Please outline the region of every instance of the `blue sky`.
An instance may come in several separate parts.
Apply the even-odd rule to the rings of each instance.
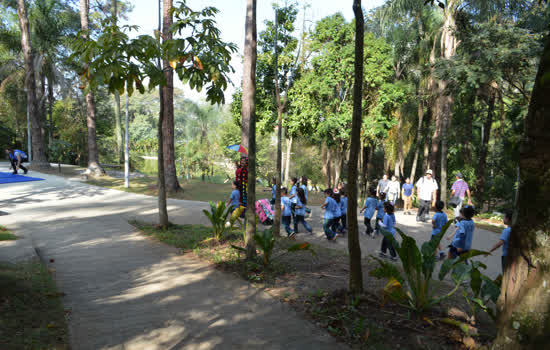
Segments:
[[[239,52],[235,54],[232,60],[232,64],[236,72],[231,77],[233,83],[236,87],[241,83],[242,69],[242,56],[244,40],[246,5],[246,0],[187,0],[187,5],[196,10],[209,6],[215,7],[220,11],[216,17],[216,21],[221,32],[222,39],[227,42],[233,42],[238,46]],[[350,21],[353,17],[352,4],[354,0],[299,0],[298,2],[300,9],[304,3],[310,5],[305,14],[308,21],[306,25],[310,26],[317,20],[340,11]],[[130,0],[134,7],[133,11],[129,15],[129,24],[140,26],[140,34],[152,34],[158,25],[158,0]],[[272,5],[275,1],[284,6],[285,1],[257,0],[257,25],[258,33],[265,29],[264,21],[274,18]],[[198,102],[201,98],[201,94],[185,89],[176,77],[175,86],[184,89],[185,95],[189,98]],[[368,10],[383,4],[386,0],[363,0],[363,9]],[[230,102],[235,87],[230,86],[226,92],[226,101]],[[298,17],[298,23],[302,23],[304,14],[301,8]]]

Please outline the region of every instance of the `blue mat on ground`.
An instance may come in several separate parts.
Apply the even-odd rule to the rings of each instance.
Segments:
[[[11,173],[12,172],[5,173],[7,172],[0,172],[0,184],[13,183],[21,182],[36,181],[45,180],[41,178],[37,178]]]

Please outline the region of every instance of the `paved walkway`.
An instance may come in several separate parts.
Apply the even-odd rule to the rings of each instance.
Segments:
[[[238,278],[218,271],[189,255],[180,255],[177,250],[143,237],[127,222],[133,217],[154,221],[158,212],[155,198],[96,187],[57,177],[33,172],[32,176],[43,177],[46,181],[0,185],[0,210],[9,214],[0,217],[0,223],[24,238],[13,243],[0,241],[0,260],[16,260],[26,258],[36,248],[55,270],[59,289],[65,293],[64,307],[71,310],[69,324],[72,349],[147,349],[347,349],[344,345],[338,343],[323,330],[303,319],[290,308]],[[199,202],[169,200],[169,214],[172,222],[183,223],[193,217],[193,223],[206,223],[202,211],[208,204]],[[7,163],[0,163],[0,171],[7,171]]]

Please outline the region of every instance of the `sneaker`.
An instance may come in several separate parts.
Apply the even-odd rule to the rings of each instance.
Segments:
[[[419,216],[417,216],[416,219],[417,222],[420,222],[421,220]]]
[[[26,168],[24,171],[24,174],[27,174],[28,172],[28,170]]]
[[[289,238],[293,237],[296,233],[295,232],[291,232],[286,236]]]
[[[440,260],[444,260],[446,258],[446,254],[444,252],[440,252],[439,254],[439,258]]]
[[[390,259],[393,261],[397,261],[397,257],[393,257],[393,255]]]
[[[378,252],[379,257],[383,258],[387,258],[387,257],[386,253],[384,253],[380,251],[381,252]]]

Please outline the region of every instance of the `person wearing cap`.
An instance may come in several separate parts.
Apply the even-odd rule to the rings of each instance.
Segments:
[[[429,216],[430,202],[431,206],[435,206],[437,195],[438,186],[436,181],[432,176],[432,170],[428,169],[423,177],[417,181],[416,185],[417,193],[417,197],[419,201],[419,208],[417,212],[416,220],[426,222]]]
[[[452,191],[451,196],[457,196],[460,200],[458,204],[454,209],[454,217],[460,217],[460,211],[464,202],[465,197],[466,193],[468,197],[468,205],[472,205],[471,199],[471,195],[468,184],[463,179],[462,173],[458,172],[456,175],[456,180],[453,184],[451,189]]]

